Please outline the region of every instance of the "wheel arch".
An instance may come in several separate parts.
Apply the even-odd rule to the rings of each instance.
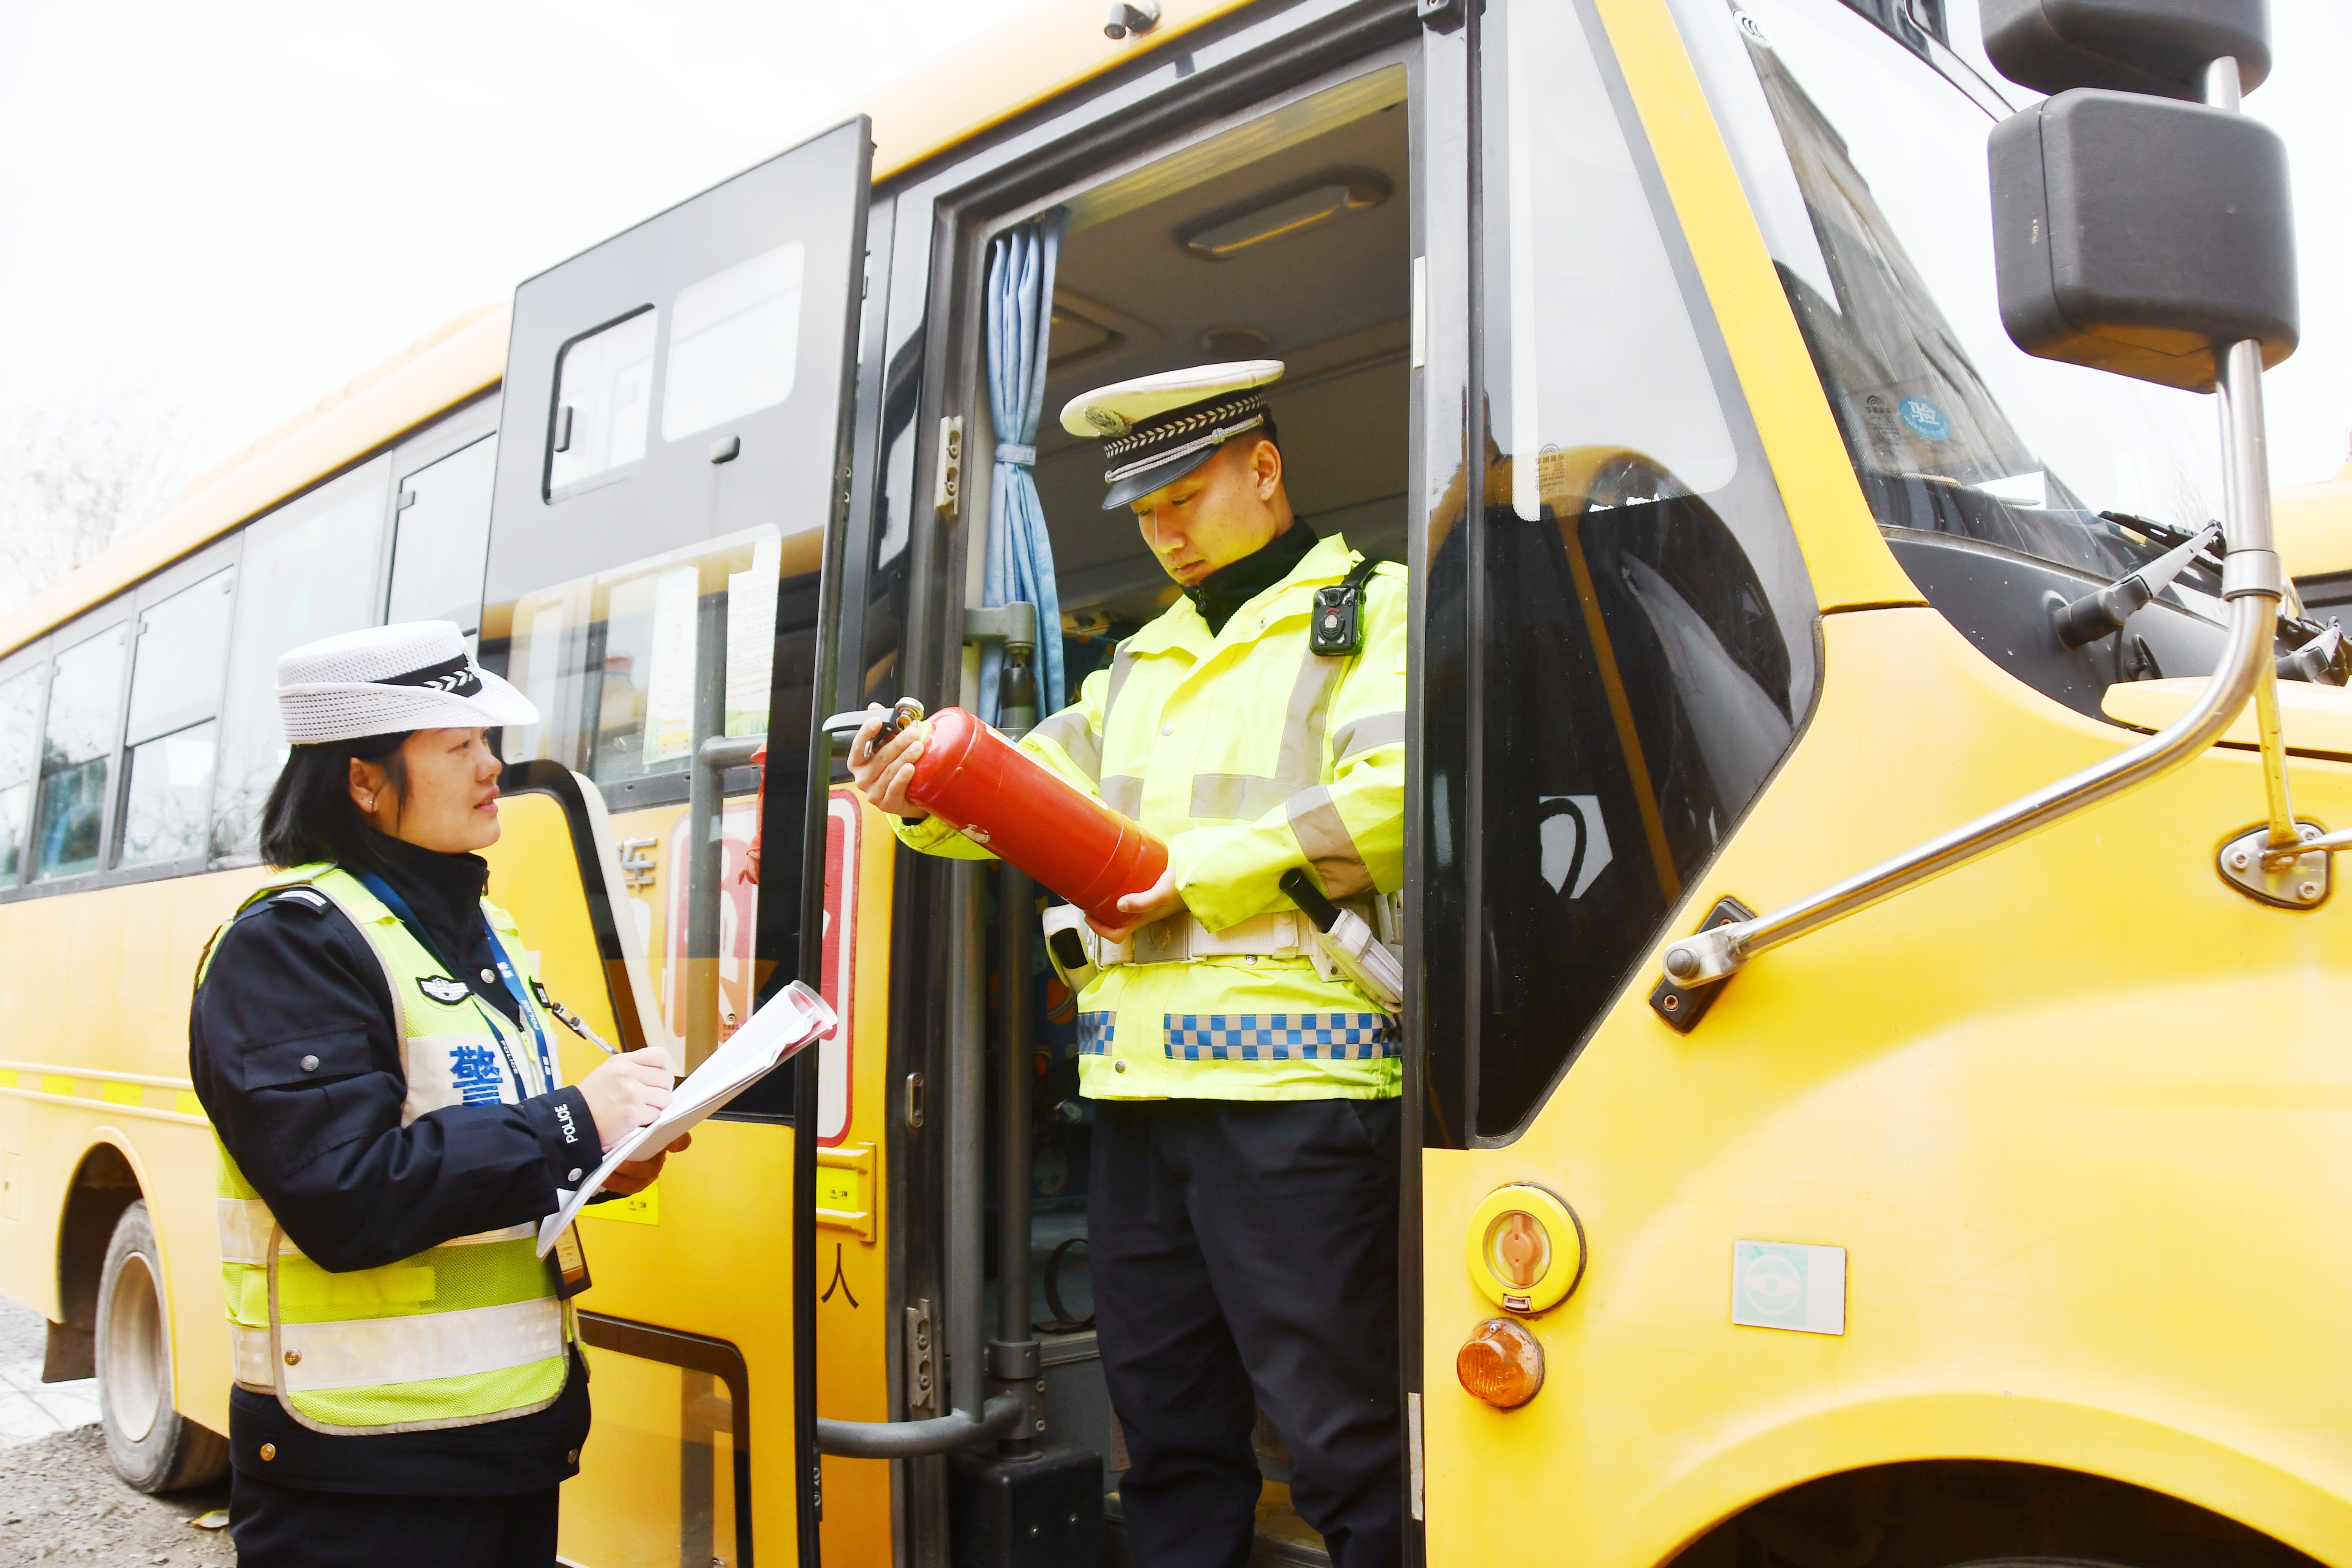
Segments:
[[[2352,1496],[2217,1435],[2123,1411],[2000,1392],[1944,1391],[1839,1404],[1746,1431],[1671,1480],[1639,1510],[1635,1532],[1653,1542],[1636,1560],[1706,1568],[1708,1544],[1806,1489],[1843,1486],[1861,1490],[1960,1467],[2010,1472],[2000,1479],[2021,1496],[2081,1482],[2139,1501],[2196,1537],[2200,1520],[2236,1529],[2277,1549],[2244,1561],[2352,1564]],[[2044,1547],[2023,1540],[1967,1555]],[[1695,1532],[1686,1522],[1696,1516],[1711,1521]]]
[[[49,1323],[43,1376],[45,1382],[95,1376],[96,1310],[106,1254],[121,1215],[133,1203],[145,1199],[151,1188],[146,1164],[132,1141],[112,1126],[96,1128],[65,1188],[58,1213],[54,1257],[58,1314]],[[168,1293],[171,1267],[159,1232],[157,1265],[164,1272],[161,1283]]]

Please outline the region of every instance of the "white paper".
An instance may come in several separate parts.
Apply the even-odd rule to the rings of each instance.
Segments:
[[[755,542],[750,569],[728,575],[728,615],[724,708],[726,734],[730,737],[766,733],[767,729],[778,590],[781,574],[781,538],[769,537]]]
[[[692,708],[697,675],[697,628],[699,575],[698,566],[688,563],[662,573],[656,584],[641,759],[647,765],[687,756],[692,749]]]
[[[562,1205],[541,1223],[536,1252],[542,1258],[619,1165],[645,1152],[662,1149],[725,1106],[782,1061],[836,1028],[837,1016],[818,993],[796,980],[772,998],[678,1086],[661,1118],[619,1142],[575,1192],[557,1191]]]

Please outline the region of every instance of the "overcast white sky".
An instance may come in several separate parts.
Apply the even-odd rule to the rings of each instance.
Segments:
[[[1017,8],[1021,0],[770,0],[761,5],[722,0],[408,0],[402,5],[263,0],[205,6],[152,0],[0,1],[0,420],[31,407],[108,403],[180,411],[206,458],[229,451],[455,314],[509,295],[516,281],[782,146],[831,112]],[[2352,300],[2345,285],[2352,233],[2352,6],[2340,0],[2272,0],[2280,67],[2248,108],[2280,127],[2293,146],[2303,259],[2304,348],[2270,383],[2274,479],[2284,484],[2328,477],[2344,459],[2352,414]]]

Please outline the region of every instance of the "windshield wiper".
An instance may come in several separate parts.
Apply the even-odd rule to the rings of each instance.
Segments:
[[[2096,514],[2101,519],[2145,536],[2155,543],[2168,548],[2175,547],[2200,534],[2191,531],[2119,510],[2103,510]],[[2210,547],[2200,552],[2196,558],[2197,563],[2219,575],[2222,569],[2221,551]],[[2216,521],[2208,523],[2205,531],[2217,532],[2221,525]]]
[[[2216,521],[2156,560],[2129,572],[2111,584],[2053,609],[2053,624],[2062,643],[2069,649],[2078,648],[2119,630],[2130,616],[2158,595],[2188,564],[2221,534],[2221,525]]]

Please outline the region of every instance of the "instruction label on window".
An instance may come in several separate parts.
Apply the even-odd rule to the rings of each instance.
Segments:
[[[692,746],[692,711],[695,679],[698,568],[688,563],[662,573],[656,586],[643,746],[646,765],[688,756]]]
[[[729,736],[763,735],[767,729],[782,549],[781,538],[771,537],[755,542],[750,569],[728,575],[728,624],[724,732]]]

